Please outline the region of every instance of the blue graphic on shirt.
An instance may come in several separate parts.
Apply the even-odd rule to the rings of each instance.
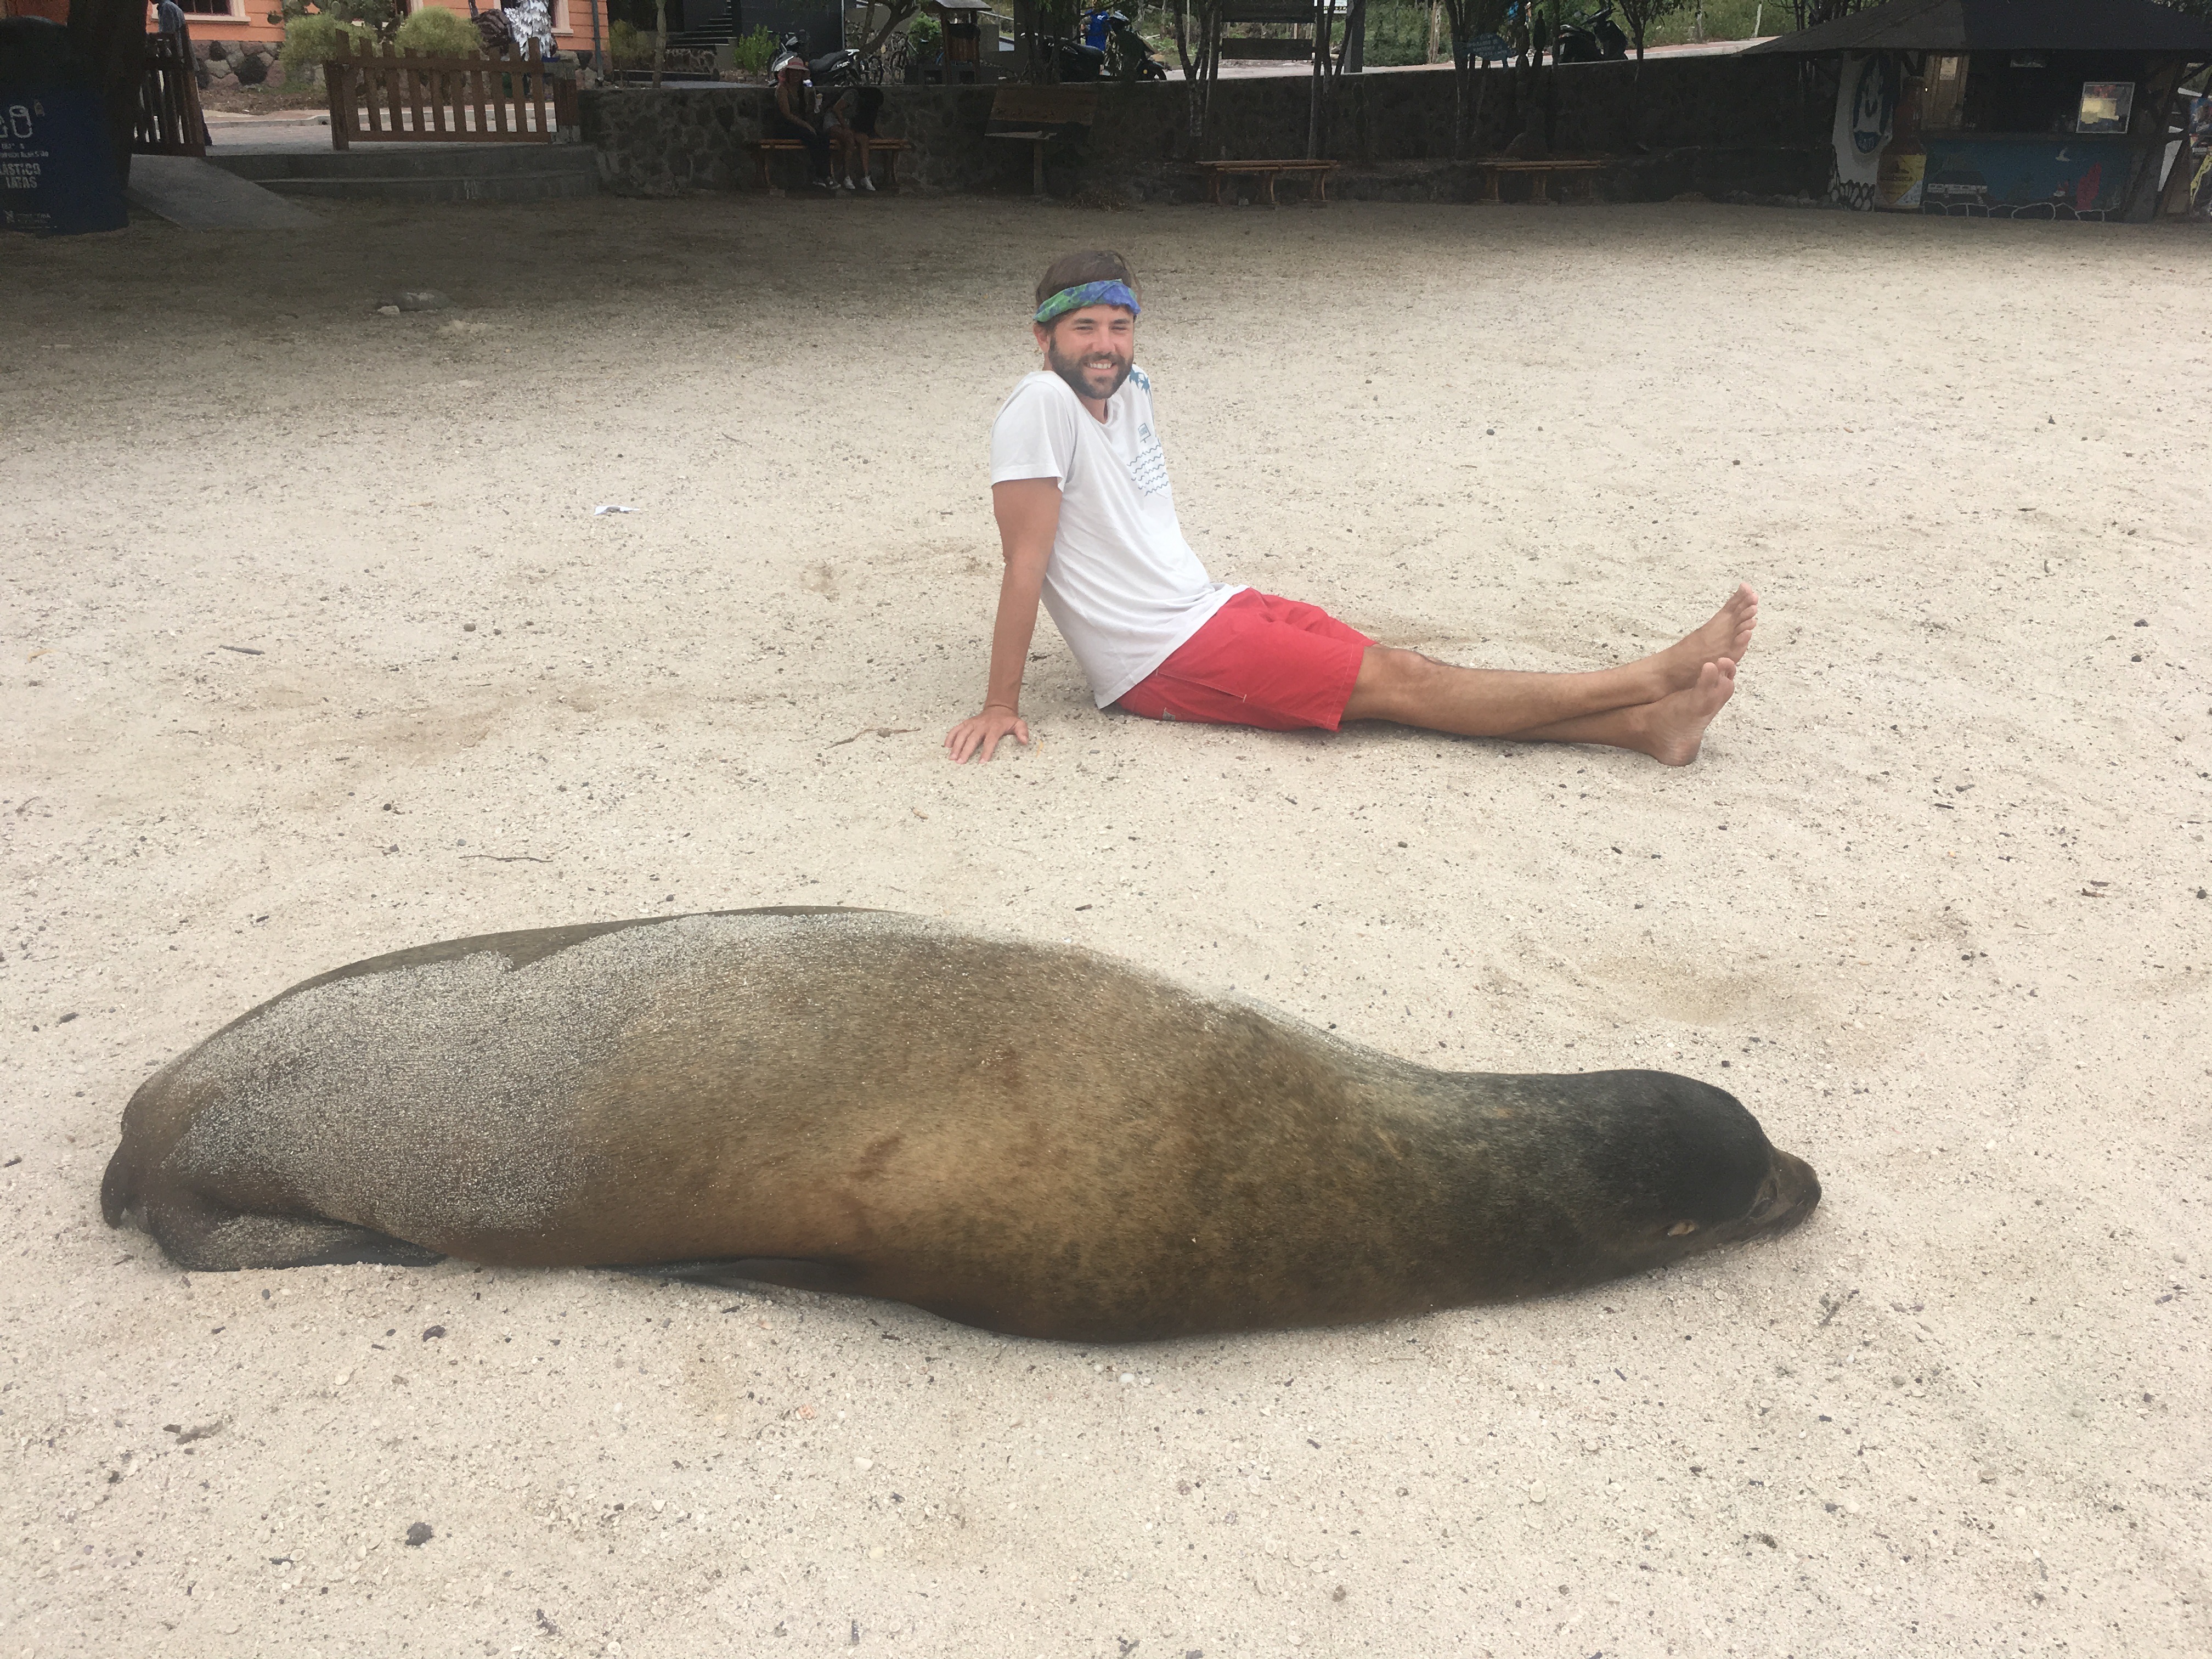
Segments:
[[[1138,446],[1136,453],[1128,464],[1132,480],[1141,493],[1148,495],[1165,492],[1170,485],[1164,451],[1149,421],[1139,422],[1137,432]]]
[[[1170,488],[1164,450],[1148,418],[1139,420],[1137,430],[1137,453],[1128,464],[1131,479],[1141,493],[1148,495],[1164,493]],[[1141,369],[1132,367],[1127,379],[1149,398],[1150,382]]]

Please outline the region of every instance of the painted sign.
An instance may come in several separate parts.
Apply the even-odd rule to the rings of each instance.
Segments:
[[[1923,204],[1927,155],[1923,151],[1905,152],[1893,149],[1884,153],[1881,160],[1877,187],[1877,206],[1887,210],[1917,211]]]
[[[2122,146],[2034,140],[1929,138],[1922,198],[1923,212],[1988,217],[2103,220],[2120,210],[2131,153]]]
[[[1862,56],[1846,55],[1843,59],[1832,137],[1833,156],[1829,192],[1832,200],[1860,210],[1870,210],[1878,200],[1881,154],[1892,136],[1898,79],[1893,61],[1883,53]]]
[[[1917,211],[1922,204],[1926,156],[1921,134],[1924,83],[1920,79],[1906,77],[1899,86],[1895,104],[1893,137],[1880,154],[1875,206],[1886,211]]]
[[[2082,88],[2075,129],[2078,134],[2121,134],[2128,130],[2131,112],[2134,82],[2085,82]]]

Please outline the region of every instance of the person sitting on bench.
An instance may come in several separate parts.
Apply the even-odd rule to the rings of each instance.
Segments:
[[[953,762],[991,758],[1002,738],[1030,742],[1018,700],[1040,598],[1082,665],[1097,704],[1157,720],[1334,731],[1347,720],[1381,720],[1459,735],[1611,745],[1680,766],[1695,759],[1706,728],[1729,699],[1756,623],[1758,596],[1741,585],[1713,617],[1672,646],[1636,661],[1583,673],[1510,672],[1446,665],[1416,651],[1384,647],[1316,606],[1210,580],[1177,523],[1148,376],[1133,364],[1137,283],[1120,255],[1100,250],[1057,258],[1038,283],[1032,332],[1044,363],[1019,383],[997,414],[991,436],[993,496],[1005,562],[983,709],[951,729],[945,747]]]
[[[879,136],[875,127],[884,94],[874,88],[832,88],[823,94],[821,106],[820,126],[836,157],[835,173],[840,175],[845,190],[876,191],[870,171],[870,141]],[[857,157],[858,180],[855,184],[855,158]]]
[[[795,140],[803,146],[809,159],[811,186],[825,190],[833,188],[830,173],[830,141],[820,129],[806,63],[795,53],[787,52],[776,60],[772,68],[776,91],[775,105],[768,117],[769,137]]]

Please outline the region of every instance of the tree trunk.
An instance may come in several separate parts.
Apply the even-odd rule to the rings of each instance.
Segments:
[[[1347,0],[1345,25],[1346,37],[1340,59],[1340,71],[1356,75],[1364,73],[1366,0]]]
[[[1430,0],[1429,25],[1425,62],[1432,65],[1438,62],[1440,55],[1443,12],[1443,0]]]
[[[1463,30],[1455,27],[1453,42],[1455,79],[1454,123],[1451,151],[1454,161],[1465,159],[1469,121],[1468,94],[1472,80],[1472,58]]]
[[[1179,64],[1186,86],[1188,134],[1190,146],[1190,160],[1200,159],[1200,147],[1206,128],[1206,105],[1208,18],[1202,9],[1194,15],[1189,0],[1176,0],[1169,14]],[[1191,44],[1194,31],[1198,34],[1195,57]]]
[[[667,37],[666,0],[656,0],[656,21],[652,86],[657,89],[661,88]]]
[[[1329,68],[1329,13],[1317,10],[1312,48],[1314,56],[1310,68],[1310,88],[1309,128],[1306,154],[1307,159],[1316,159],[1319,155],[1321,109],[1323,76]]]
[[[133,126],[142,76],[146,17],[145,0],[72,0],[67,27],[78,58],[100,89],[107,131],[119,183],[127,185],[131,155]]]
[[[899,26],[915,15],[918,8],[918,0],[875,0],[875,3],[884,5],[887,16],[882,27],[866,38],[858,54],[864,58],[878,53],[890,36]]]

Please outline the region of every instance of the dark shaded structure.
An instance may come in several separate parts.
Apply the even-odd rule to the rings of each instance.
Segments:
[[[2212,60],[2212,23],[2147,0],[1897,0],[1751,49],[1742,54],[1834,61],[1838,73],[1830,196],[1850,207],[1983,216],[2143,220],[2155,210],[2177,88],[2198,67]]]

